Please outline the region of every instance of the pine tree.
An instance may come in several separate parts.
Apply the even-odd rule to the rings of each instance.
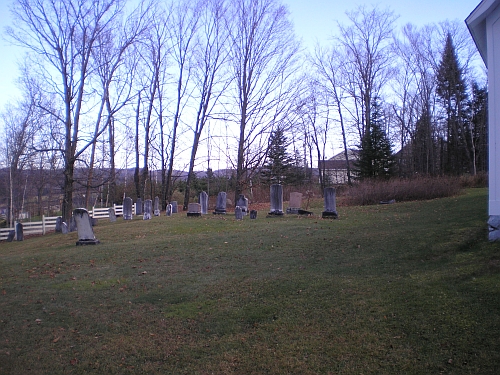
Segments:
[[[390,178],[394,173],[394,159],[391,144],[389,139],[383,128],[384,120],[382,116],[380,106],[377,99],[372,102],[370,126],[365,132],[360,147],[359,159],[355,164],[356,171],[360,179],[369,178]]]
[[[444,172],[450,174],[460,174],[467,171],[471,167],[472,161],[470,131],[468,128],[468,123],[465,118],[465,105],[467,100],[466,85],[463,76],[463,70],[459,63],[455,48],[450,34],[448,34],[443,52],[436,76],[437,82],[436,92],[442,105],[446,112],[446,149],[444,157]]]
[[[264,166],[261,172],[261,181],[266,184],[284,184],[289,182],[292,176],[294,160],[287,151],[288,141],[282,128],[278,128],[272,132],[269,139],[269,145],[267,151],[267,162]]]

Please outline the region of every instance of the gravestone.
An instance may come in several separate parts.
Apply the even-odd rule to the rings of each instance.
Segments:
[[[255,210],[251,210],[250,213],[250,219],[256,219],[257,217],[257,211]]]
[[[143,220],[150,220],[152,216],[152,200],[148,199],[149,200],[145,200],[144,205]]]
[[[63,221],[62,217],[57,217],[56,220],[55,232],[57,233],[61,233],[62,231],[62,226],[61,228]]]
[[[78,235],[78,240],[75,245],[94,245],[100,242],[95,238],[92,227],[90,223],[88,212],[85,208],[78,208],[73,211],[73,216],[75,219],[77,225]]]
[[[15,230],[10,230],[8,233],[6,242],[12,242],[14,240],[15,236]]]
[[[116,217],[115,209],[111,207],[111,208],[108,209],[108,214],[110,222],[116,222],[117,218]]]
[[[286,211],[287,214],[298,214],[301,207],[302,199],[302,193],[298,192],[291,192],[290,195],[289,206]]]
[[[23,241],[24,238],[23,233],[23,224],[21,223],[17,223],[16,226],[16,241]]]
[[[226,203],[227,199],[226,192],[219,192],[217,198],[215,210],[213,213],[214,214],[226,214]]]
[[[69,229],[67,224],[64,222],[62,222],[61,227],[61,233],[63,234],[67,234],[69,233]]]
[[[248,211],[248,198],[247,198],[242,194],[240,194],[237,199],[235,205],[240,207],[242,211],[243,215],[246,215]]]
[[[236,220],[243,220],[244,215],[243,214],[243,208],[239,206],[236,206],[235,209],[235,216]]]
[[[188,205],[188,209],[187,216],[190,217],[197,217],[201,216],[202,205],[198,203],[189,203]]]
[[[123,219],[126,220],[132,220],[132,200],[130,197],[126,197],[123,202]]]
[[[322,218],[331,218],[336,219],[338,218],[338,214],[336,208],[336,192],[335,188],[331,187],[324,189],[324,209],[325,209],[322,213]]]
[[[170,217],[171,215],[172,217],[172,204],[168,204],[166,207],[166,216]]]
[[[173,201],[171,202],[172,208],[172,214],[178,213],[178,205],[177,201]]]
[[[138,215],[142,215],[143,213],[143,203],[141,198],[138,198],[136,202],[135,209],[135,214]]]
[[[270,204],[271,208],[269,213],[268,216],[283,216],[283,186],[280,184],[273,184],[270,188]]]
[[[160,197],[156,196],[154,202],[154,216],[160,216],[160,205],[159,198]]]
[[[199,202],[201,205],[201,214],[207,214],[208,212],[208,194],[204,191],[202,191],[199,195]]]

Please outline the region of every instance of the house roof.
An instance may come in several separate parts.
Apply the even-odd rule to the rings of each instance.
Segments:
[[[472,11],[465,21],[473,38],[478,49],[484,62],[487,67],[487,40],[486,23],[486,19],[500,4],[500,0],[482,0],[480,4]]]

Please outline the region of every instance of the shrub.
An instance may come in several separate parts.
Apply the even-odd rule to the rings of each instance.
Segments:
[[[452,196],[457,195],[461,192],[462,186],[459,178],[451,177],[442,177],[438,178],[424,177],[409,179],[392,179],[387,181],[375,180],[366,180],[344,191],[342,202],[348,205],[363,205],[378,204],[384,201],[400,201],[423,200]]]

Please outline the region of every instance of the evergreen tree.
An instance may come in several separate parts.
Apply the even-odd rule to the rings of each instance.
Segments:
[[[450,34],[448,34],[443,52],[436,76],[437,82],[436,92],[443,107],[446,113],[446,148],[444,158],[444,172],[450,174],[460,174],[469,170],[472,164],[472,147],[468,122],[465,117],[465,112],[467,98],[466,85],[463,76],[463,70],[459,63],[455,48]]]
[[[388,178],[392,176],[394,172],[394,159],[391,144],[389,139],[383,128],[384,123],[384,119],[381,112],[380,106],[376,98],[372,104],[370,122],[370,127],[366,129],[360,148],[359,159],[355,164],[356,171],[360,179],[369,178]]]
[[[292,175],[294,163],[294,159],[288,154],[287,149],[289,143],[282,128],[278,128],[272,132],[269,139],[269,145],[267,151],[267,160],[261,172],[261,181],[266,184],[282,184],[289,183],[292,179]]]
[[[475,81],[472,85],[472,97],[468,105],[469,109],[470,127],[471,125],[474,155],[474,172],[486,172],[488,165],[488,106],[487,108],[488,96],[487,87],[479,87]]]

